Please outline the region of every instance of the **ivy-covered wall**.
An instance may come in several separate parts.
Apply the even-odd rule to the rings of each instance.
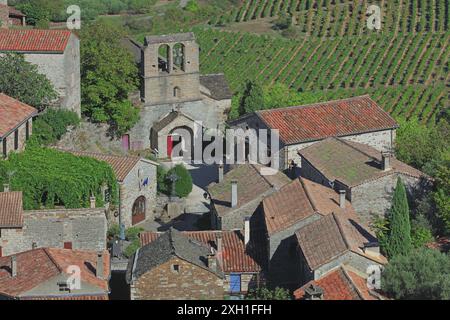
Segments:
[[[96,207],[102,207],[105,203],[103,194],[106,189],[107,199],[111,204],[118,205],[118,187],[115,175],[111,167],[106,163],[87,157],[78,157],[71,154],[53,149],[29,146],[25,152],[18,154],[11,154],[8,160],[0,160],[0,186],[9,182],[11,191],[23,191],[24,210],[56,207],[63,206],[67,208],[78,208],[89,207],[90,203],[89,199],[92,194],[96,197]]]

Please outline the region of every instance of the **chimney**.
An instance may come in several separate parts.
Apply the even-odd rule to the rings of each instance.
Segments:
[[[250,240],[250,217],[245,217],[244,222],[244,241],[245,247],[247,246]]]
[[[340,208],[345,209],[346,205],[346,190],[339,190],[339,204]]]
[[[104,255],[102,251],[99,251],[97,254],[97,258],[96,273],[96,277],[100,279],[103,279],[104,277]]]
[[[380,247],[378,242],[369,242],[364,244],[363,250],[365,254],[370,255],[375,257],[379,257],[380,255]]]
[[[218,181],[220,184],[223,180],[224,176],[224,165],[220,163],[218,166]]]
[[[217,264],[216,257],[213,253],[207,255],[207,260],[208,268],[214,271],[217,271]]]
[[[238,197],[237,180],[232,180],[231,183],[232,192],[231,199],[231,207],[233,208],[237,206],[238,201]]]
[[[90,199],[90,208],[94,209],[95,207],[96,209],[96,198],[93,196],[91,196]]]
[[[382,169],[383,171],[387,171],[391,169],[390,162],[390,153],[388,152],[382,152]]]
[[[11,273],[12,277],[16,277],[17,275],[17,263],[16,256],[11,256]]]
[[[10,185],[8,184],[3,184],[3,192],[9,192],[10,190]]]
[[[218,233],[217,234],[217,238],[216,236],[217,242],[217,254],[221,254],[223,249],[223,244],[222,233],[220,232]]]
[[[305,290],[305,300],[323,300],[323,293],[324,293],[322,288],[314,284],[310,284]]]

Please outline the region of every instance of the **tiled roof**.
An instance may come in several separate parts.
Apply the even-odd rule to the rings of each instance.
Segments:
[[[382,264],[386,262],[384,256],[368,254],[363,251],[364,244],[372,243],[376,243],[377,239],[369,229],[358,222],[356,217],[352,215],[341,213],[340,214],[332,213],[306,225],[301,228],[295,233],[301,250],[310,268],[314,270],[347,252],[352,251],[376,262]]]
[[[336,138],[328,138],[303,149],[299,150],[299,154],[324,175],[328,180],[332,181],[337,180],[350,187],[358,185],[370,180],[377,179],[381,177],[395,173],[401,173],[419,178],[425,176],[422,172],[392,157],[390,159],[391,170],[386,171],[382,170],[382,157],[380,152],[369,146],[359,143]]]
[[[162,118],[157,122],[153,124],[152,129],[153,130],[157,132],[163,129],[172,122],[179,117],[184,117],[188,119],[193,122],[194,122],[194,120],[185,114],[181,112],[173,110]]]
[[[131,283],[133,279],[137,279],[149,271],[175,257],[179,258],[208,271],[222,278],[224,274],[219,270],[214,270],[208,267],[207,257],[211,252],[208,246],[200,242],[191,239],[176,229],[171,228],[140,248],[129,260],[126,275],[127,282]]]
[[[207,75],[200,75],[200,83],[206,88],[210,91],[210,95],[213,99],[218,100],[231,99],[233,95],[230,89],[227,81],[224,74],[211,74]]]
[[[237,166],[225,174],[223,181],[219,183],[213,183],[208,186],[207,189],[216,210],[219,215],[222,216],[244,206],[257,199],[272,192],[278,190],[284,185],[290,182],[290,180],[287,176],[280,172],[278,172],[274,175],[261,175],[260,169],[264,167],[259,165],[247,164],[237,165]],[[231,207],[231,181],[237,180],[238,198],[237,206],[234,208]],[[250,215],[259,204],[257,201],[252,208],[248,208]]]
[[[222,269],[224,273],[254,272],[255,273],[260,272],[265,261],[265,252],[263,244],[263,239],[252,234],[251,239],[246,250],[244,243],[244,236],[240,230],[234,230],[230,231],[186,231],[181,233],[189,238],[199,242],[217,251],[217,241],[218,237],[222,236],[222,252],[221,257]],[[144,246],[156,240],[163,233],[159,232],[144,232],[140,234],[141,245]]]
[[[312,285],[320,287],[323,291],[323,300],[377,300],[377,297],[371,293],[367,286],[367,280],[359,274],[349,270],[345,267],[339,267],[327,273],[317,280],[311,281],[295,291],[293,296],[298,300],[305,299],[305,289]]]
[[[333,136],[343,136],[355,134],[390,129],[398,126],[394,119],[371,99],[367,96],[361,96],[346,99],[301,106],[259,111],[256,112],[257,116],[270,128],[279,130],[280,138],[285,144],[292,144],[318,140]]]
[[[22,196],[22,192],[0,192],[0,227],[8,228],[17,227],[23,227],[23,213]]]
[[[110,260],[108,251],[104,251],[104,265],[103,267],[105,278],[104,280],[96,277],[95,273],[97,262],[97,252],[93,251],[88,251],[48,248],[40,248],[15,254],[17,265],[17,277],[11,277],[11,256],[0,257],[0,294],[12,297],[22,297],[26,299],[33,298],[27,296],[27,292],[40,285],[61,274],[66,274],[68,266],[73,265],[79,266],[81,270],[81,281],[96,287],[105,294],[109,293]],[[71,297],[71,294],[65,293],[60,296]],[[72,291],[72,295],[77,296],[76,291]],[[96,295],[100,294],[97,291]]]
[[[51,52],[60,53],[64,52],[72,33],[67,30],[57,30],[19,29],[6,29],[4,30],[0,30],[0,51],[36,52]]]
[[[15,129],[24,122],[30,118],[37,114],[37,110],[30,106],[17,100],[2,93],[0,93],[0,138],[6,135]]]
[[[102,161],[107,162],[112,168],[119,182],[122,182],[133,169],[139,161],[144,160],[150,163],[157,164],[153,162],[136,156],[120,156],[103,154],[99,153],[79,151],[71,151],[63,150],[71,153],[77,156],[83,156],[93,158]]]
[[[354,210],[350,202],[346,201],[346,209],[341,209],[339,205],[339,195],[332,189],[303,178],[298,178],[282,188],[278,191],[264,198],[263,203],[263,209],[265,222],[268,234],[271,235],[290,227],[298,222],[311,216],[315,213],[323,215],[331,214],[333,212],[347,212],[354,215]]]

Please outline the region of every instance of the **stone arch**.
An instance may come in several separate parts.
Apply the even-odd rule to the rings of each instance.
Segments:
[[[140,196],[134,201],[132,209],[132,225],[134,225],[145,220],[146,216],[146,211],[147,203],[145,196]]]
[[[185,53],[185,45],[182,43],[177,43],[173,46],[172,50],[173,62],[174,69],[175,68],[179,71],[185,71],[185,64],[186,60]]]
[[[180,87],[176,86],[175,88],[174,86],[173,93],[173,97],[176,98],[180,98],[181,96],[181,91]]]
[[[172,65],[172,52],[171,47],[167,44],[161,44],[158,48],[158,68],[159,72],[165,72],[170,73]]]
[[[169,136],[172,144],[170,150],[168,150],[168,154],[172,158],[182,158],[190,161],[194,153],[194,133],[192,129],[188,126],[184,125],[185,126],[178,126],[174,128],[169,132]]]

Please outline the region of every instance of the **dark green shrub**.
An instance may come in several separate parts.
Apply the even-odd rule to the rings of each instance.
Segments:
[[[177,175],[178,179],[176,182],[175,189],[176,195],[181,198],[187,197],[191,192],[193,187],[193,185],[192,178],[189,172],[182,164],[179,164],[174,167],[170,169],[167,173],[166,178],[166,182],[168,178],[173,173]],[[170,180],[168,183],[169,185],[169,193],[170,193],[172,189]]]

